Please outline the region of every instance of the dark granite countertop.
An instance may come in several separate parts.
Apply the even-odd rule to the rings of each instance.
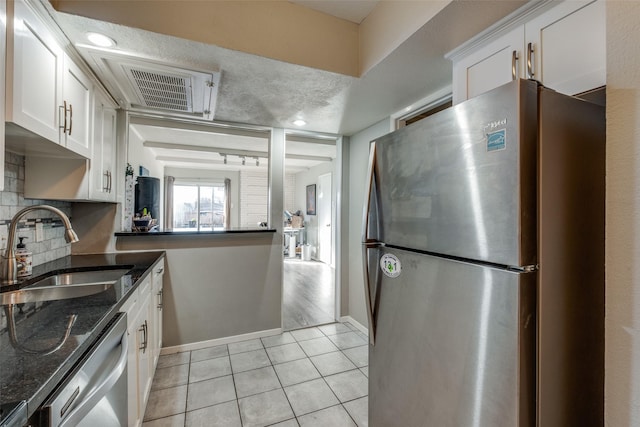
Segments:
[[[24,287],[52,274],[90,270],[105,270],[123,268],[130,270],[118,282],[101,292],[91,295],[61,300],[1,306],[0,317],[0,425],[7,423],[9,414],[26,401],[27,416],[31,416],[59,382],[79,359],[117,312],[133,289],[151,272],[151,267],[165,252],[121,252],[123,253],[88,255],[71,255],[33,268],[33,275],[17,285],[2,288],[0,292],[6,292]],[[46,354],[47,350],[55,347],[64,334],[71,315],[77,316],[68,338],[60,348],[50,354]],[[15,322],[15,340],[11,341],[8,324],[10,314]]]

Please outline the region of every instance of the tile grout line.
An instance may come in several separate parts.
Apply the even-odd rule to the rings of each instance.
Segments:
[[[233,371],[233,368],[231,364],[231,354],[228,352],[229,364],[231,372],[232,380],[234,388],[234,393],[236,397],[235,402],[236,402],[236,406],[238,410],[238,415],[240,422],[241,427],[245,425],[242,419],[242,415],[239,403],[240,398],[239,398],[237,389],[236,384],[235,375]],[[228,351],[228,347],[227,350]]]
[[[189,366],[187,372],[187,391],[185,396],[184,413],[183,425],[186,426],[187,424],[187,408],[190,389],[190,383],[189,379],[190,379],[192,353],[193,352],[189,351]]]
[[[279,384],[285,397],[293,415],[293,418],[299,426],[300,424],[298,421],[297,416],[294,411],[288,396],[285,390],[281,380],[276,370],[275,369],[273,362],[268,352],[267,351],[267,356],[271,363],[271,366],[275,374]],[[288,420],[284,420],[280,422],[283,422]],[[299,359],[297,360],[301,360],[303,359]],[[282,363],[286,363],[288,362],[284,362]],[[273,423],[276,424],[278,423]]]

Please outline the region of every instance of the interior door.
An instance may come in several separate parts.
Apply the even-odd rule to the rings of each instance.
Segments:
[[[332,177],[330,173],[319,176],[318,182],[317,200],[318,218],[318,259],[322,262],[331,265],[332,241],[333,232],[332,231],[332,217],[331,213],[332,197]]]

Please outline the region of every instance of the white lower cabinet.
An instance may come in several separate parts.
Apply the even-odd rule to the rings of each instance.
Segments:
[[[163,320],[163,288],[164,266],[164,257],[153,266],[152,273],[152,300],[150,308],[153,314],[152,317],[151,338],[152,340],[151,349],[153,357],[152,360],[152,370],[156,369],[162,346]]]
[[[145,292],[140,294],[139,314],[136,322],[137,328],[137,365],[138,387],[138,418],[142,422],[151,387],[154,371],[151,366],[153,358],[150,336],[150,327],[152,327],[151,314],[150,308],[151,306],[150,282]]]
[[[155,314],[152,303],[152,277],[150,274],[139,286],[123,305],[120,310],[127,313],[128,324],[127,328],[129,345],[128,362],[128,427],[140,427],[144,417],[144,413],[149,396],[155,370],[154,355],[154,340],[151,332],[155,327]]]
[[[127,368],[128,386],[128,426],[133,427],[141,425],[141,421],[138,408],[138,398],[137,353],[137,323],[138,311],[137,309],[138,293],[137,289],[121,307],[120,311],[127,313],[128,354]]]

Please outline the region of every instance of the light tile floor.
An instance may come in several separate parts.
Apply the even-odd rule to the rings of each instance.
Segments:
[[[207,348],[193,351],[160,356],[145,414],[143,427],[224,426],[232,427],[275,426],[362,427],[368,425],[368,354],[367,337],[349,323],[335,323],[327,325],[297,330],[274,336]]]

